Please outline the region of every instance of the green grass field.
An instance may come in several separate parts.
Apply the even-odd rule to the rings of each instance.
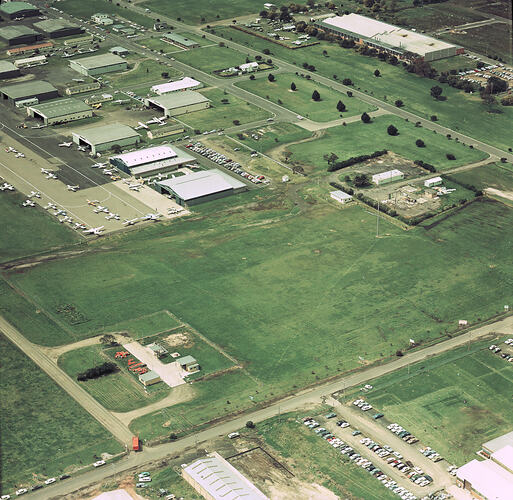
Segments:
[[[240,82],[238,86],[250,92],[256,94],[314,121],[323,122],[361,114],[365,111],[372,111],[377,109],[355,98],[348,98],[346,94],[335,91],[323,85],[320,85],[308,80],[300,78],[293,74],[278,74],[274,82],[269,82],[268,78],[262,78]],[[335,108],[340,99],[347,107],[346,112],[341,113]],[[312,99],[312,94],[316,89],[322,98],[317,102]],[[296,90],[292,91],[290,87],[292,81],[296,84]]]
[[[258,424],[256,432],[264,441],[292,464],[294,473],[298,479],[308,484],[316,483],[325,487],[337,494],[341,498],[361,498],[367,500],[393,500],[397,497],[366,471],[351,462],[311,430],[295,421],[304,414],[286,414],[268,420]],[[250,431],[244,430],[243,434],[252,435]]]
[[[503,191],[513,191],[513,169],[501,163],[497,163],[476,168],[468,171],[460,172],[451,175],[450,178],[462,183],[469,185],[473,185],[477,188],[483,190],[487,188],[491,188]]]
[[[180,52],[174,54],[175,59],[193,67],[208,73],[218,70],[225,69],[231,67],[235,67],[246,62],[244,54],[227,47],[220,47],[217,45]]]
[[[214,33],[257,50],[269,49],[272,57],[279,58],[298,65],[298,71],[302,71],[302,64],[306,62],[315,66],[318,73],[330,78],[336,75],[339,82],[348,77],[352,80],[356,89],[360,89],[379,99],[385,99],[392,104],[398,99],[404,101],[404,108],[428,120],[433,114],[437,116],[440,124],[505,150],[513,144],[513,129],[509,126],[513,120],[513,107],[501,107],[502,114],[489,113],[478,95],[468,94],[432,80],[407,73],[401,66],[394,66],[380,61],[376,58],[359,55],[351,49],[343,49],[327,42],[293,51],[256,37],[227,27],[216,28]],[[430,89],[434,84],[441,85],[447,101],[436,101],[430,95]],[[382,77],[376,78],[373,74],[375,69],[380,70]],[[323,50],[327,51],[328,57],[323,56]]]
[[[1,492],[6,493],[22,486],[27,486],[59,474],[73,471],[77,466],[92,464],[102,452],[114,454],[122,451],[122,446],[95,420],[45,374],[28,358],[8,341],[4,336],[0,334],[0,350],[2,354],[2,361],[0,369],[0,388],[2,405],[2,417],[0,421],[0,429],[2,437],[2,446],[0,450]]]
[[[107,75],[112,85],[117,88],[121,88],[129,90],[135,86],[142,85],[145,83],[159,83],[163,80],[162,73],[168,73],[166,80],[178,78],[182,76],[182,73],[152,59],[147,59],[140,61],[131,61],[131,64],[136,66],[129,70],[121,73],[114,73]]]
[[[99,378],[78,383],[108,410],[119,412],[125,412],[151,404],[163,398],[170,391],[162,383],[150,389],[146,395],[144,388],[135,378],[125,370]],[[98,345],[83,347],[63,354],[58,361],[59,367],[75,380],[78,373],[111,360],[111,357]],[[118,365],[123,366],[122,360]],[[123,350],[121,346],[118,350]]]
[[[488,157],[485,153],[468,147],[422,128],[417,128],[412,124],[393,116],[381,116],[373,119],[372,123],[366,124],[360,121],[343,126],[329,128],[321,138],[314,141],[291,145],[288,149],[293,153],[291,158],[316,169],[327,169],[327,163],[323,158],[324,154],[334,152],[341,160],[364,154],[369,154],[379,149],[387,149],[403,156],[413,161],[420,160],[434,165],[438,171],[480,161]],[[392,124],[399,130],[399,136],[390,136],[387,132],[387,127]],[[415,143],[417,139],[422,139],[426,146],[422,148],[417,147]],[[447,160],[446,153],[451,153],[455,155],[456,160]]]
[[[50,216],[38,207],[32,209],[20,207],[26,197],[17,192],[0,192],[0,224],[2,228],[2,236],[0,240],[0,262],[4,262],[25,257],[32,254],[59,248],[59,247],[76,243],[81,240],[76,232],[58,223],[57,218]]]
[[[91,16],[98,12],[100,12],[112,15],[116,15],[127,20],[138,24],[147,28],[151,28],[153,25],[153,20],[132,10],[125,6],[125,7],[118,6],[115,2],[106,2],[103,0],[89,0],[85,1],[81,0],[62,0],[56,7],[63,11],[86,20],[89,20]]]
[[[170,330],[183,324],[165,311],[160,311],[155,313],[154,313],[137,318],[128,321],[124,321],[112,326],[112,331],[116,332],[127,331],[133,339],[138,339],[146,337]]]
[[[510,416],[513,410],[513,404],[509,396],[513,382],[511,364],[488,350],[488,346],[496,341],[485,343],[461,348],[410,367],[409,371],[404,369],[371,382],[376,387],[365,396],[377,410],[383,412],[388,420],[398,423],[417,436],[425,444],[435,449],[450,461],[459,465],[473,459],[481,444],[511,430]]]
[[[223,19],[254,13],[256,16],[263,6],[256,3],[252,0],[216,0],[215,9],[213,9],[211,3],[207,0],[200,0],[196,1],[193,9],[187,0],[174,0],[171,4],[165,0],[150,0],[143,3],[144,7],[150,8],[154,12],[164,14],[183,21],[188,24],[201,24]]]
[[[149,49],[155,50],[165,54],[172,52],[177,53],[184,50],[177,46],[167,42],[161,40],[162,34],[158,35],[153,35],[147,38],[138,39],[137,43]],[[209,40],[193,34],[187,32],[183,34],[183,36],[200,44],[200,46],[213,45],[214,43]]]
[[[110,250],[58,262],[50,262],[7,276],[52,317],[66,318],[55,313],[58,305],[68,304],[89,321],[67,325],[77,338],[87,338],[124,320],[168,309],[241,361],[246,369],[197,384],[198,398],[170,409],[173,419],[165,412],[135,421],[133,427],[144,436],[154,436],[198,424],[212,416],[250,405],[249,394],[257,401],[359,366],[359,355],[370,361],[388,357],[407,345],[413,331],[418,339],[431,340],[455,329],[459,317],[474,322],[500,312],[511,293],[511,264],[509,243],[513,219],[513,211],[499,203],[488,201],[475,203],[428,229],[418,228],[406,233],[391,224],[382,231],[390,236],[375,239],[375,216],[356,206],[341,210],[321,202],[294,217],[278,192],[254,205],[252,210],[214,211],[209,217],[152,227],[109,240]],[[70,281],[68,276],[86,276],[82,279]],[[171,428],[161,425],[172,419]],[[187,422],[177,417],[186,414]],[[264,195],[249,193],[250,198]]]
[[[203,110],[178,116],[177,119],[194,129],[204,131],[213,129],[226,128],[234,125],[234,120],[238,120],[242,124],[249,123],[265,119],[271,116],[270,113],[233,95],[225,94],[219,89],[211,89],[200,92],[211,101],[210,108]],[[226,103],[221,102],[226,99]]]

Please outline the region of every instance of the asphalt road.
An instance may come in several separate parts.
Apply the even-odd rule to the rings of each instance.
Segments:
[[[371,380],[412,364],[480,339],[489,335],[508,335],[513,333],[513,314],[502,320],[470,331],[432,346],[408,352],[403,356],[383,365],[370,367],[309,389],[302,390],[293,395],[282,399],[264,408],[253,411],[218,424],[172,443],[151,447],[145,447],[141,453],[132,453],[116,462],[71,478],[63,482],[56,483],[46,489],[27,495],[27,498],[46,499],[67,495],[79,489],[104,480],[111,476],[155,460],[163,459],[169,455],[178,455],[188,448],[227,434],[243,427],[248,420],[258,423],[283,413],[305,408],[320,402],[326,397],[336,392],[367,383]],[[10,339],[14,336],[35,361],[41,360],[46,365],[48,358],[32,352],[36,347],[29,343],[17,332],[12,333],[12,327],[7,323]],[[78,395],[72,388],[70,394],[76,399]],[[118,428],[118,422],[114,422],[118,434],[123,430]],[[86,408],[89,412],[94,407],[88,403]],[[1,329],[5,330],[5,320],[0,325]],[[106,427],[110,429],[110,422],[105,421]],[[101,405],[97,410],[105,412]],[[86,392],[87,398],[92,399]],[[94,402],[94,406],[100,406]]]

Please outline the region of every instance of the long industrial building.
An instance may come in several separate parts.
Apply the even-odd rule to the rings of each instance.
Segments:
[[[158,97],[154,97],[145,99],[145,105],[148,107],[160,110],[164,115],[166,117],[178,116],[184,114],[209,108],[210,106],[210,100],[197,92],[189,90],[186,90],[181,92],[172,92]]]
[[[20,76],[20,72],[19,68],[15,66],[12,62],[1,60],[0,61],[0,79],[6,79],[13,78],[19,76]]]
[[[91,149],[91,153],[95,154],[112,149],[116,145],[123,147],[137,145],[141,139],[140,135],[133,129],[129,126],[117,123],[113,124],[88,128],[79,132],[72,132],[73,141],[75,144],[85,146]]]
[[[186,466],[183,466],[182,473],[183,478],[201,495],[208,500],[270,500],[260,490],[225,459],[216,452],[212,452],[205,457],[197,460]]]
[[[49,83],[44,81],[29,81],[6,86],[0,88],[0,97],[2,100],[6,100],[13,105],[20,101],[36,98],[40,101],[48,100],[59,97],[57,89]]]
[[[357,14],[352,13],[344,16],[337,16],[317,21],[314,25],[323,31],[373,47],[380,51],[407,58],[419,57],[428,62],[453,56],[464,52],[464,48],[434,38]]]
[[[88,76],[93,76],[118,71],[123,71],[127,69],[128,64],[126,60],[114,54],[105,54],[81,58],[70,61],[70,67],[81,74]]]
[[[22,25],[11,25],[0,28],[0,38],[6,42],[10,46],[32,43],[43,38],[42,34],[26,26]]]
[[[0,5],[0,16],[7,20],[19,19],[20,18],[37,16],[40,15],[39,9],[33,5],[29,3],[21,1],[11,1],[9,2],[5,2]]]
[[[92,117],[93,115],[93,110],[81,100],[73,98],[65,98],[34,105],[27,107],[27,114],[32,117],[39,119],[46,125],[55,125]]]
[[[168,194],[175,198],[176,202],[183,206],[188,205],[190,206],[220,198],[241,192],[246,190],[247,186],[242,182],[234,178],[228,174],[218,169],[210,169],[212,170],[201,171],[172,179],[167,179],[157,183],[157,190],[164,194]]]
[[[152,86],[150,90],[158,95],[166,94],[167,93],[177,91],[190,89],[199,87],[202,85],[201,82],[189,77],[185,77],[179,80],[156,85]]]
[[[199,43],[195,41],[189,39],[181,35],[173,33],[167,33],[162,36],[162,40],[168,43],[170,43],[184,49],[190,49],[199,47]]]
[[[189,154],[177,148],[164,145],[162,145],[114,156],[109,159],[112,165],[130,175],[138,177],[146,177],[174,170],[186,164],[195,163],[196,159]]]
[[[34,28],[35,28],[43,33],[49,38],[57,38],[64,37],[81,34],[84,30],[79,26],[73,23],[64,20],[58,19],[48,19],[33,24]]]

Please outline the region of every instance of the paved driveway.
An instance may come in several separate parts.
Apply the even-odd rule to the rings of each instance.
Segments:
[[[162,363],[159,359],[154,356],[151,350],[143,346],[137,342],[132,342],[123,345],[124,348],[143,363],[147,365],[149,369],[155,371],[166,384],[171,387],[175,387],[179,385],[186,384],[182,377],[184,373],[177,362],[174,362],[167,364]]]

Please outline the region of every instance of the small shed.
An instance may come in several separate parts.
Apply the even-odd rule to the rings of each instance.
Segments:
[[[344,204],[352,200],[352,196],[340,190],[336,190],[338,191],[334,191],[330,192],[330,197],[335,200],[343,204]]]
[[[197,361],[193,356],[189,355],[179,359],[178,362],[180,364],[181,368],[185,370],[185,371],[192,372],[198,371],[200,370],[200,366]]]
[[[431,178],[424,181],[424,186],[429,188],[430,187],[436,186],[442,184],[443,181],[441,177],[437,176],[438,177]]]
[[[108,51],[119,56],[124,56],[129,54],[129,50],[123,47],[119,46],[117,46],[110,48]]]
[[[146,373],[139,375],[139,381],[146,387],[157,383],[161,381],[160,377],[155,371],[151,370]]]
[[[148,348],[152,351],[152,354],[158,358],[165,357],[168,353],[168,352],[165,348],[160,345],[156,343],[152,343],[145,346]]]

